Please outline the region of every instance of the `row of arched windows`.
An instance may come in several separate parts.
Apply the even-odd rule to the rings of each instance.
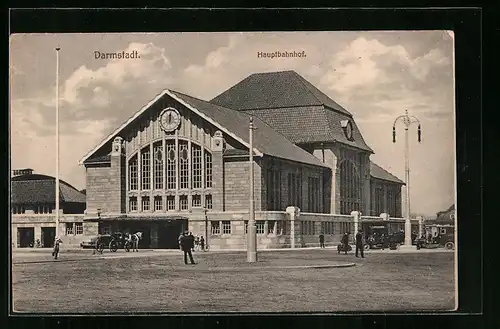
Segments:
[[[340,173],[339,177],[340,181],[340,214],[344,214],[348,215],[353,211],[360,211],[361,205],[361,182],[359,174],[355,166],[352,162],[348,160],[344,160],[340,165],[339,169]]]
[[[162,140],[153,144],[153,149],[149,146],[142,148],[140,152],[132,157],[129,161],[128,165],[129,173],[129,191],[148,190],[179,190],[212,188],[212,156],[210,152],[197,144],[182,140],[178,140],[177,144],[175,140],[165,140],[165,155],[164,153]]]

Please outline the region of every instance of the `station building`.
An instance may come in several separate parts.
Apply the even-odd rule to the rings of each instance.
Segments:
[[[36,240],[40,240],[40,247],[52,247],[56,232],[56,215],[55,211],[56,191],[56,181],[54,177],[34,173],[34,169],[21,169],[13,171],[11,179],[11,211],[12,215],[11,226],[11,241],[14,248],[25,248],[35,244]],[[64,243],[77,244],[86,234],[97,231],[96,225],[92,223],[84,223],[84,213],[86,206],[85,195],[71,185],[64,181],[60,180],[59,190],[60,194],[60,232],[66,236]]]
[[[351,113],[339,105],[294,71],[253,74],[208,102],[173,90],[164,90],[85,155],[80,162],[86,169],[86,222],[98,223],[100,233],[140,230],[144,232],[143,247],[176,248],[178,233],[187,229],[198,235],[203,235],[212,248],[245,248],[249,201],[249,122],[253,120],[254,187],[258,248],[304,245],[317,240],[317,235],[323,231],[327,241],[337,242],[341,233],[354,230],[352,211],[358,211],[367,216],[378,216],[383,212],[394,218],[401,218],[401,180],[370,161],[373,150],[367,145]]]

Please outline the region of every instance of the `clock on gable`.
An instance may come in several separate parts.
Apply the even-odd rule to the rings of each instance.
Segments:
[[[348,140],[353,140],[353,126],[351,121],[349,120],[342,120],[341,123],[341,125],[344,131],[345,135]]]
[[[180,113],[174,108],[170,107],[163,110],[160,115],[160,124],[163,130],[167,132],[171,132],[175,130],[179,127],[181,119]]]

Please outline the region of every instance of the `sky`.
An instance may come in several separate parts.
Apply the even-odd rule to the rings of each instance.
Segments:
[[[11,169],[32,168],[35,172],[55,176],[55,141],[56,47],[60,47],[59,85],[60,133],[60,177],[80,190],[85,188],[85,168],[77,162],[138,110],[166,88],[209,100],[253,73],[289,70],[294,70],[350,112],[368,145],[375,151],[370,160],[404,180],[404,126],[397,123],[397,142],[392,144],[392,127],[395,119],[406,111],[420,120],[422,129],[422,143],[417,143],[417,125],[410,126],[410,180],[411,212],[432,216],[455,203],[454,37],[451,31],[387,31],[355,32],[334,32],[222,33],[101,34],[15,34],[10,37],[10,81]],[[95,52],[130,52],[136,50],[141,58],[124,60],[95,59]],[[305,52],[306,56],[299,58],[257,58],[259,52],[287,51]]]

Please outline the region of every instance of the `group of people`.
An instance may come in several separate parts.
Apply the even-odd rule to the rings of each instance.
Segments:
[[[356,232],[355,240],[356,248],[355,253],[356,257],[360,257],[357,255],[360,255],[363,259],[364,257],[364,245],[366,244],[364,236],[362,229],[359,229],[357,233]],[[349,250],[349,234],[350,233],[346,232],[342,235],[341,242],[341,248],[345,253],[346,255]],[[320,248],[325,248],[325,241],[324,234],[321,232],[319,236]]]

